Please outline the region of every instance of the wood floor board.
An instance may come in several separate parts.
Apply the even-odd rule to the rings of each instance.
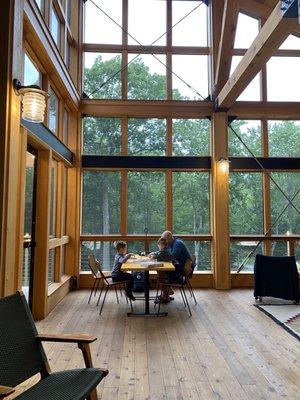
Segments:
[[[94,297],[88,306],[89,289],[71,292],[50,314],[46,319],[37,323],[39,332],[83,332],[97,336],[98,340],[91,345],[92,356],[95,366],[109,369],[109,374],[98,387],[98,398],[113,400],[266,400],[300,400],[300,346],[297,340],[255,307],[252,290],[244,289],[236,289],[229,291],[201,290],[195,291],[198,303],[196,307],[189,296],[192,313],[190,318],[179,293],[175,292],[175,301],[163,307],[170,314],[165,318],[127,317],[126,313],[129,309],[123,295],[118,306],[113,292],[109,292],[101,317]],[[47,343],[45,349],[53,371],[83,366],[82,354],[76,345]],[[19,386],[15,395],[11,399],[35,382],[35,378]],[[134,305],[135,309],[142,309],[142,303]]]

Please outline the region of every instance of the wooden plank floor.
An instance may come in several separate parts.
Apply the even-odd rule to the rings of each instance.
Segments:
[[[111,400],[182,399],[266,400],[283,399],[295,400],[300,399],[300,342],[252,305],[253,301],[252,290],[217,291],[213,290],[196,290],[197,306],[192,305],[193,316],[189,317],[182,304],[179,294],[175,294],[175,301],[165,307],[169,312],[169,316],[164,318],[130,318],[126,316],[127,306],[123,295],[120,306],[115,301],[114,293],[109,293],[102,316],[99,316],[99,309],[94,298],[91,304],[87,305],[89,290],[71,292],[46,319],[37,324],[39,332],[82,332],[96,335],[99,339],[91,346],[95,366],[109,369],[109,374],[98,387],[98,398]],[[74,350],[74,345],[58,344],[46,344],[46,349],[52,369],[57,370],[83,366],[80,350]],[[141,302],[135,302],[135,308],[143,307]],[[19,390],[26,389],[25,383]]]

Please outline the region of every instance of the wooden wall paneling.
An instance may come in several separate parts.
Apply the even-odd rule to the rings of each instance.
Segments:
[[[230,246],[229,231],[229,200],[228,177],[228,172],[220,172],[219,159],[228,157],[227,141],[227,114],[223,112],[214,113],[212,120],[212,193],[212,224],[213,238],[212,242],[213,254],[214,287],[218,289],[230,289],[230,263],[229,250]]]
[[[281,2],[279,2],[265,23],[255,39],[219,94],[217,100],[218,106],[222,108],[230,108],[238,97],[271,57],[273,54],[298,24],[297,19],[285,18],[281,10]]]
[[[33,307],[32,311],[35,319],[39,320],[44,318],[47,314],[48,277],[49,244],[50,209],[50,190],[51,168],[52,152],[47,150],[39,150],[38,154],[37,181],[36,212],[36,244],[34,262],[35,267],[34,270]]]
[[[239,4],[238,0],[225,0],[223,11],[222,24],[221,34],[220,41],[218,44],[219,49],[218,50],[216,70],[215,77],[215,96],[219,93],[229,78],[232,58],[231,54],[234,43],[236,29],[238,18]]]
[[[11,294],[18,289],[20,262],[22,258],[22,249],[20,241],[20,226],[19,222],[20,214],[20,204],[22,193],[20,186],[21,176],[21,164],[23,158],[20,159],[23,149],[23,139],[20,133],[20,97],[16,95],[12,86],[12,82],[14,78],[22,80],[23,52],[22,48],[23,38],[22,32],[23,26],[23,0],[18,1],[1,2],[0,10],[1,12],[1,39],[0,54],[2,62],[1,75],[0,79],[1,83],[1,140],[0,151],[2,156],[0,161],[1,167],[1,171],[0,175],[3,191],[1,199],[1,243],[0,250],[1,254],[0,275],[0,295],[6,295]]]

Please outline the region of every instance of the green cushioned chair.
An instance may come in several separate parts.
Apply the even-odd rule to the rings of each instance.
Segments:
[[[19,395],[14,399],[23,400],[97,400],[96,388],[100,381],[108,374],[107,370],[93,368],[89,344],[97,339],[85,334],[38,335],[29,307],[23,294],[17,292],[16,294],[0,299],[0,400],[14,392],[13,388],[39,372],[42,379],[35,385]],[[86,368],[51,373],[47,359],[41,341],[53,341],[77,343],[83,354]]]

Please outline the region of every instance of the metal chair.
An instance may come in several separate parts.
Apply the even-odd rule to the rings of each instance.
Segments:
[[[120,288],[121,295],[122,293],[121,288],[125,289],[125,285],[127,284],[128,280],[117,281],[113,281],[111,275],[105,275],[102,270],[101,263],[97,260],[96,259],[94,255],[90,255],[89,257],[89,261],[93,266],[93,268],[97,267],[102,284],[99,295],[97,303],[98,306],[101,298],[103,290],[105,289],[104,296],[101,305],[99,314],[101,315],[104,304],[109,288],[114,288],[116,296],[117,302],[119,305],[118,290],[116,289]],[[133,311],[132,303],[130,299],[129,298],[130,303],[131,311]],[[128,299],[126,295],[126,301],[128,304]]]
[[[14,392],[14,387],[40,372],[41,380],[33,386],[14,398],[20,400],[85,400],[97,400],[97,394],[96,387],[104,377],[108,374],[107,370],[93,368],[89,344],[98,338],[83,334],[62,334],[58,335],[50,334],[38,334],[30,310],[23,294],[19,293],[0,299],[0,400]],[[83,354],[86,368],[68,370],[59,372],[51,373],[47,358],[42,345],[42,341],[52,341],[77,343]]]
[[[100,282],[102,279],[102,277],[99,271],[98,263],[94,255],[92,254],[90,254],[88,258],[88,263],[90,270],[91,270],[94,281],[93,286],[91,290],[90,295],[88,300],[88,304],[89,304],[93,293],[95,291],[94,295],[96,295],[98,289],[100,284]]]
[[[190,308],[185,291],[186,288],[189,288],[189,279],[191,272],[192,266],[192,262],[191,260],[187,260],[185,264],[183,275],[183,281],[182,283],[162,282],[161,285],[161,292],[160,297],[162,298],[164,292],[166,291],[167,298],[171,288],[178,288],[180,291],[182,298],[184,306],[188,308],[189,314],[191,317],[192,315]],[[159,302],[158,311],[157,310],[157,315],[159,315],[160,310],[161,302]]]
[[[197,303],[193,289],[191,282],[192,277],[194,272],[194,270],[196,266],[196,256],[194,255],[191,256],[192,260],[192,266],[191,268],[189,277],[188,282],[188,286],[191,297],[193,297],[195,304],[196,306],[197,304]]]

